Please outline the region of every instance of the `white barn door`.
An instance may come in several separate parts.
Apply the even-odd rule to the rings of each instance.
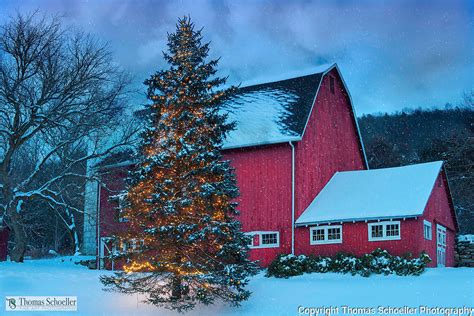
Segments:
[[[443,226],[438,224],[437,227],[437,266],[440,267],[445,267],[446,263],[446,228]]]

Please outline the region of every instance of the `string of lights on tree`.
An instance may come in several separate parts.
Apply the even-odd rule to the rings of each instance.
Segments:
[[[249,277],[257,272],[257,266],[248,259],[248,238],[240,231],[236,199],[239,195],[235,175],[229,161],[223,160],[221,150],[225,135],[236,126],[231,122],[227,122],[227,115],[221,112],[222,104],[235,93],[236,88],[218,89],[227,80],[216,76],[218,60],[206,61],[209,50],[209,43],[202,44],[201,30],[196,30],[188,17],[178,20],[176,32],[168,35],[168,51],[163,55],[170,67],[166,70],[159,71],[145,82],[151,102],[147,109],[148,124],[142,135],[142,142],[137,155],[137,167],[130,173],[127,192],[120,197],[123,215],[128,219],[129,231],[117,235],[122,240],[141,240],[134,250],[122,254],[124,272],[102,277],[102,282],[112,289],[127,293],[147,293],[149,303],[181,311],[193,308],[197,301],[209,305],[217,298],[236,304],[248,298],[251,293],[245,289]]]

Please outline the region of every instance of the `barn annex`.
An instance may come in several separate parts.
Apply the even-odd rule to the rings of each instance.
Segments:
[[[340,251],[362,254],[380,248],[389,250],[392,254],[401,255],[409,252],[416,255],[425,250],[433,260],[431,266],[454,266],[454,246],[457,224],[442,161],[387,169],[368,170],[365,154],[349,92],[337,64],[321,66],[310,74],[288,79],[243,87],[235,97],[224,106],[231,119],[237,122],[237,127],[227,138],[223,148],[225,158],[230,160],[236,172],[241,195],[238,200],[243,230],[252,237],[250,257],[266,266],[280,253],[332,255]],[[127,229],[127,223],[122,222],[115,206],[109,200],[112,191],[123,190],[127,170],[134,162],[120,161],[110,165],[103,165],[95,171],[101,173],[107,189],[93,182],[87,183],[86,191],[83,251],[88,254],[98,254],[101,267],[111,268],[111,263],[103,259],[116,247],[128,248],[133,246],[114,243],[110,237],[114,231]]]

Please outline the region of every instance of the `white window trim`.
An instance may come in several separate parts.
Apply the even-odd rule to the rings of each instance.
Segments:
[[[326,226],[316,226],[310,227],[310,231],[309,229],[310,235],[310,245],[332,244],[339,244],[343,242],[343,232],[342,225],[330,225]],[[328,230],[332,228],[339,228],[340,230],[340,239],[328,240]],[[313,231],[316,230],[320,230],[323,229],[324,231],[324,240],[320,240],[314,241],[312,237],[313,237]]]
[[[245,235],[251,236],[252,238],[252,244],[248,246],[251,249],[272,248],[276,248],[280,247],[280,235],[279,231],[253,231],[251,232],[245,232]],[[263,245],[262,242],[262,235],[265,234],[276,234],[277,238],[277,243],[275,244],[267,244]],[[253,242],[253,237],[256,235],[260,236],[259,237],[259,245],[254,247]]]
[[[400,221],[385,221],[381,222],[378,222],[368,223],[368,240],[371,241],[381,241],[400,240],[401,238],[401,226]],[[387,229],[387,225],[391,225],[393,224],[398,224],[399,228],[399,235],[397,236],[387,236],[386,233]],[[382,225],[383,227],[382,232],[383,236],[381,237],[372,237],[372,226],[376,226],[378,225]]]
[[[434,239],[431,237],[433,237],[432,230],[432,223],[426,220],[424,220],[423,223],[423,235],[425,240],[430,240]],[[429,239],[425,234],[425,227],[429,227],[429,237],[428,235]]]

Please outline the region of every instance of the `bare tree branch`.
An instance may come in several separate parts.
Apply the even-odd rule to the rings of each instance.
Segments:
[[[136,131],[128,122],[121,122],[129,78],[113,61],[109,48],[89,35],[63,29],[59,18],[48,19],[34,14],[27,16],[19,14],[0,28],[0,215],[12,230],[15,240],[15,248],[12,254],[13,261],[22,261],[26,244],[25,235],[21,226],[23,212],[17,212],[16,205],[25,201],[43,200],[64,210],[80,211],[65,198],[68,192],[58,187],[62,184],[69,188],[68,181],[77,181],[82,183],[89,177],[83,172],[85,163],[129,146]],[[117,127],[126,126],[123,130]]]

